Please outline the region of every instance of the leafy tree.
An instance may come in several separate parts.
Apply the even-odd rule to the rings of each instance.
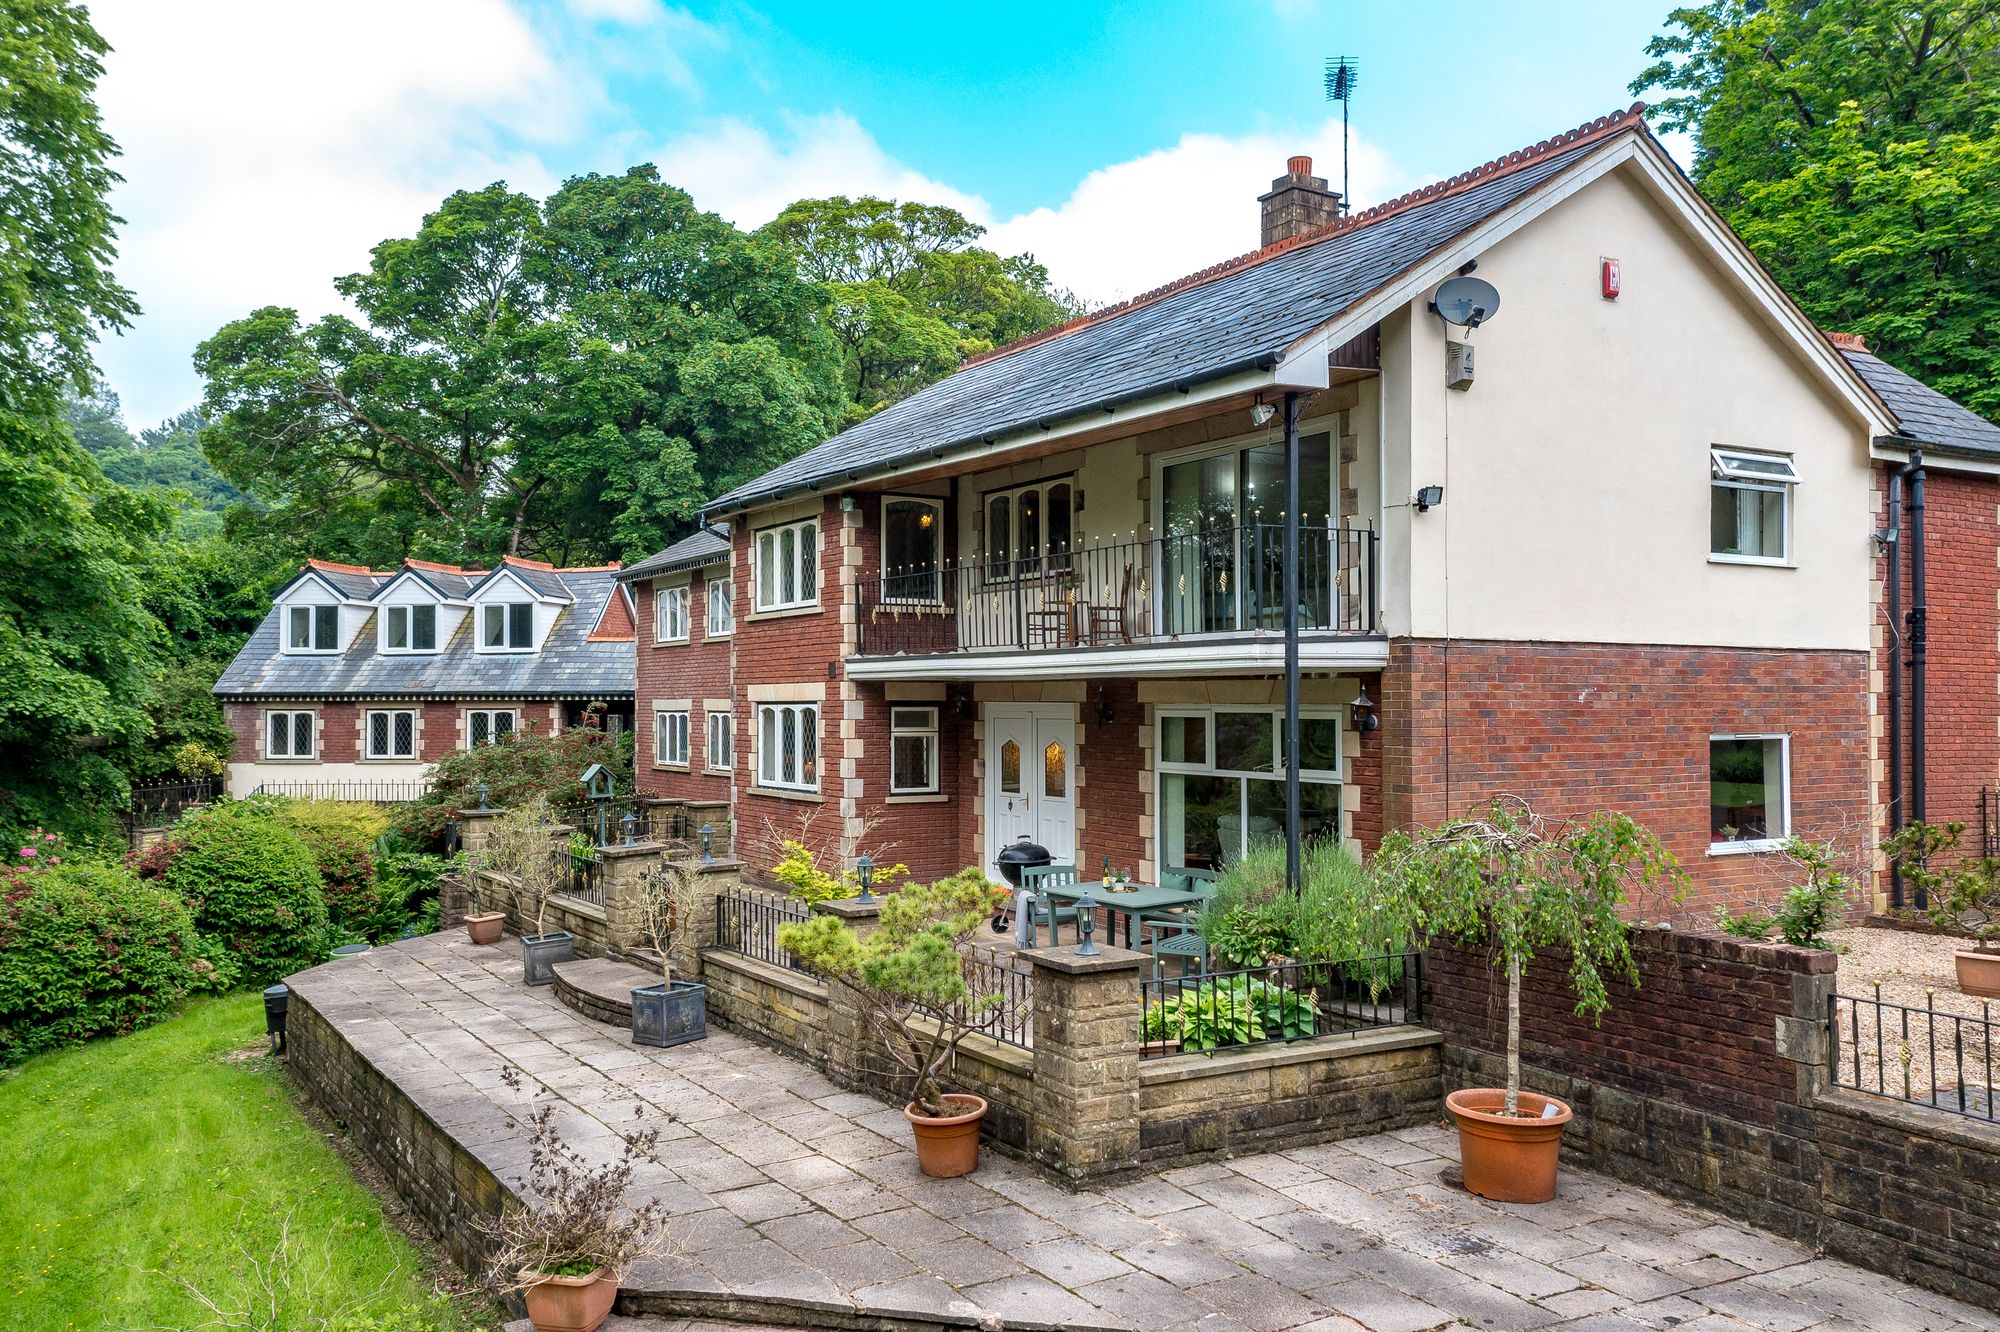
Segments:
[[[314,544],[382,563],[406,553],[476,561],[516,552],[564,560],[652,551],[686,528],[707,496],[820,442],[839,415],[836,351],[823,323],[824,297],[772,246],[743,234],[641,165],[618,177],[576,177],[543,204],[500,185],[451,195],[414,235],[377,245],[370,268],[335,283],[360,312],[302,325],[294,312],[270,306],[224,327],[197,350],[196,365],[207,376],[205,448],[225,477],[270,506],[270,526],[314,534]]]
[[[795,254],[801,273],[829,290],[834,300],[833,329],[842,346],[848,421],[859,420],[956,370],[965,357],[1057,324],[1081,311],[1075,297],[1052,286],[1046,270],[1029,256],[1004,257],[974,245],[985,230],[948,206],[837,196],[793,203],[762,230]]]
[[[2000,0],[1715,0],[1673,10],[1647,50],[1657,60],[1633,82],[1633,92],[1662,91],[1656,114],[1663,128],[1690,130],[1697,142],[1695,181],[1809,314],[1825,327],[1861,332],[1888,359],[1990,416],[2000,412],[2000,353],[1980,330],[1993,322],[1997,294],[1988,256],[1994,237],[1995,125],[2000,119]]]

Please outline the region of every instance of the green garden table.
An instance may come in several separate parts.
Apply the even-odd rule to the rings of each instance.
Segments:
[[[1066,904],[1074,904],[1087,893],[1095,905],[1124,916],[1126,923],[1126,947],[1133,947],[1139,918],[1146,914],[1176,909],[1200,902],[1208,895],[1204,892],[1139,884],[1128,884],[1114,887],[1099,881],[1060,885],[1045,885],[1039,891]],[[1113,918],[1110,942],[1116,943],[1116,922]],[[1055,942],[1055,926],[1052,919],[1050,928],[1051,944]]]

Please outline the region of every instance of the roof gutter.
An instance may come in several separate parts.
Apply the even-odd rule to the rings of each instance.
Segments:
[[[1239,358],[1191,376],[1103,398],[1088,405],[1054,416],[1031,421],[1028,425],[1046,435],[1058,424],[1101,414],[1113,414],[1121,407],[1175,393],[1185,396],[1195,387],[1249,371],[1271,372],[1284,362],[1284,353],[1264,351]],[[718,514],[734,514],[765,504],[827,489],[832,476],[814,481],[785,484],[728,497],[727,503],[704,508],[702,522],[714,521]],[[940,461],[952,454],[982,445],[1001,446],[1001,435],[990,431],[934,446],[920,458],[926,465]],[[838,478],[843,485],[890,477],[918,460],[907,458],[875,468],[848,470]],[[1008,436],[1026,435],[1026,429],[1019,425],[1009,428]]]
[[[617,580],[620,584],[650,580],[659,577],[706,567],[729,563],[729,551],[724,550],[701,556],[693,556],[654,566],[636,566],[619,571]]]

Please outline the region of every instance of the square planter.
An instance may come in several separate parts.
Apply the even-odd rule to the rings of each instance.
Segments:
[[[528,985],[535,986],[551,984],[554,979],[553,966],[573,959],[573,935],[565,931],[557,931],[538,936],[523,937],[522,942],[525,980]]]
[[[671,985],[661,984],[634,988],[631,992],[633,1037],[635,1044],[670,1047],[705,1037],[705,984],[675,980]]]

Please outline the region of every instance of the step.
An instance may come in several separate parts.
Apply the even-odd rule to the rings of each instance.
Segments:
[[[554,965],[554,991],[559,1001],[583,1015],[612,1026],[630,1028],[632,1017],[630,993],[633,988],[662,983],[660,973],[633,964],[604,958],[579,958]]]

